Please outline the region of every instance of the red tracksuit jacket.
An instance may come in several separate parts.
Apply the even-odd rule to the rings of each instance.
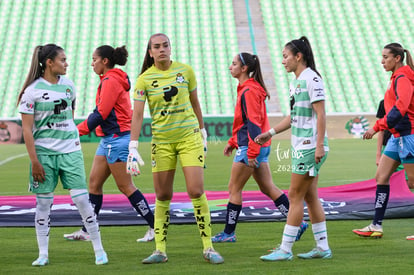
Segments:
[[[120,69],[117,68],[109,70],[105,75],[101,76],[100,75],[101,81],[98,87],[96,98],[96,107],[93,112],[88,117],[88,118],[77,126],[80,135],[88,135],[95,127],[97,136],[105,136],[113,134],[118,135],[130,132],[132,115],[131,101],[129,92],[131,85],[127,74]]]
[[[414,72],[408,65],[398,68],[392,75],[389,86],[384,96],[384,104],[386,115],[381,119],[377,120],[373,128],[377,132],[381,130],[388,130],[396,137],[404,136],[414,134],[414,98],[413,94],[414,90]]]
[[[254,142],[254,138],[258,135],[270,129],[266,109],[265,98],[266,100],[266,93],[259,83],[252,78],[250,78],[241,85],[239,84],[237,88],[237,102],[235,108],[232,137],[230,138],[228,142],[233,148],[237,148],[240,146],[248,146],[247,154],[249,159],[255,159],[260,153],[261,146]],[[271,146],[271,140],[262,145],[264,147]]]

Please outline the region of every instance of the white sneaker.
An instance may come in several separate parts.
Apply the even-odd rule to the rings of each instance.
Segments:
[[[49,261],[47,256],[41,255],[40,254],[39,258],[37,258],[34,262],[33,260],[32,266],[44,266],[49,264]]]
[[[102,250],[97,253],[96,252],[95,258],[96,260],[95,261],[96,265],[104,265],[108,263],[108,258],[106,252]]]
[[[90,241],[90,237],[89,233],[85,232],[81,229],[79,230],[69,234],[65,234],[63,235],[66,240],[75,241],[79,240],[82,241]]]
[[[149,228],[143,238],[140,238],[135,241],[140,242],[149,242],[153,241],[155,237],[154,236],[154,229],[150,228]]]

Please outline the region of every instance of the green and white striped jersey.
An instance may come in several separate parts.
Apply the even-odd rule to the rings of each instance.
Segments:
[[[34,115],[34,124],[32,130],[35,142],[35,146],[37,154],[55,155],[56,154],[68,153],[81,150],[79,134],[73,119],[72,111],[75,106],[76,91],[73,82],[66,78],[61,76],[57,84],[50,83],[41,77],[37,79],[29,86],[25,90],[20,103],[19,112],[23,114],[29,114]]]
[[[312,103],[323,100],[325,100],[325,95],[323,81],[313,70],[308,67],[301,73],[299,77],[293,80],[290,85],[291,124],[292,135],[291,136],[291,141],[292,147],[296,150],[303,150],[316,148],[317,136],[317,116],[312,107]],[[327,135],[325,131],[325,137],[324,141],[325,151],[329,151]]]

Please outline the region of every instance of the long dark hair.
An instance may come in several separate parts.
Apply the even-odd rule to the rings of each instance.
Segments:
[[[407,64],[413,71],[414,69],[414,63],[411,55],[409,51],[408,50],[403,48],[401,44],[397,43],[391,43],[384,46],[384,49],[389,49],[391,53],[395,56],[400,56],[401,58],[401,63],[405,62],[404,61],[404,53],[406,54],[407,60]]]
[[[318,74],[318,76],[322,78],[321,74],[316,70],[316,67],[313,53],[312,48],[308,39],[306,36],[303,36],[298,39],[293,40],[287,43],[284,47],[288,49],[295,55],[300,52],[301,54],[302,52],[304,62],[305,62],[307,67],[309,67]]]
[[[109,62],[108,68],[112,68],[116,65],[120,65],[122,66],[126,64],[128,56],[128,52],[125,45],[124,45],[120,47],[114,48],[108,45],[104,45],[97,48],[96,49],[97,55],[101,57],[102,59],[106,58],[110,61]]]
[[[171,46],[169,37],[166,34],[162,33],[156,33],[151,36],[148,42],[147,47],[146,53],[144,59],[141,70],[140,74],[144,73],[144,72],[154,64],[154,59],[150,56],[149,51],[151,48],[151,39],[154,37],[159,36],[163,36],[167,38],[169,44],[170,44]]]
[[[35,47],[32,57],[32,60],[28,75],[27,76],[22,88],[19,93],[17,102],[17,106],[20,102],[26,88],[42,75],[43,75],[46,68],[46,61],[49,59],[53,60],[63,49],[55,44],[47,44],[43,46],[39,45]]]
[[[262,76],[260,62],[259,58],[257,55],[253,55],[249,53],[243,52],[239,54],[239,59],[243,66],[244,65],[248,67],[247,72],[250,78],[251,77],[252,77],[262,86],[266,93],[268,98],[270,99],[270,95],[266,87]]]

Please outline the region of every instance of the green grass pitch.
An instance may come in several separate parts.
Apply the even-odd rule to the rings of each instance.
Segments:
[[[414,234],[414,221],[410,219],[395,219],[384,221],[384,237],[380,239],[367,239],[359,238],[350,231],[354,228],[365,226],[370,221],[328,221],[329,242],[333,252],[333,258],[329,260],[301,260],[296,257],[290,262],[269,263],[260,261],[259,257],[280,243],[284,222],[240,222],[237,227],[238,242],[234,243],[215,244],[215,248],[225,257],[225,264],[214,266],[203,261],[202,254],[202,245],[195,225],[170,225],[167,248],[169,259],[167,264],[149,265],[141,265],[141,260],[149,255],[155,248],[154,243],[135,243],[136,238],[140,237],[146,232],[147,226],[102,226],[101,230],[103,243],[110,261],[107,266],[95,266],[92,248],[90,242],[70,242],[63,239],[62,234],[78,229],[73,227],[54,227],[52,222],[49,253],[50,265],[45,267],[31,267],[31,263],[37,256],[37,248],[34,227],[0,228],[0,274],[192,274],[391,274],[410,274],[412,267],[412,261],[410,257],[414,252],[414,242],[405,240],[405,236]],[[319,182],[319,187],[345,184],[373,178],[375,173],[375,140],[345,139],[347,140],[330,140],[330,152],[322,170]],[[26,153],[24,145],[0,145],[0,195],[27,195],[28,164],[29,160],[27,156],[14,157]],[[210,143],[205,174],[205,190],[226,190],[232,159],[223,156],[224,142]],[[289,152],[289,141],[273,140],[270,162],[274,181],[281,189],[288,189],[290,180],[289,161],[286,156]],[[153,192],[149,153],[150,147],[148,143],[141,143],[139,150],[146,164],[142,169],[142,175],[134,179],[136,184],[144,194]],[[310,229],[294,247],[294,254],[305,252],[313,248],[314,242]],[[89,171],[97,144],[83,143],[86,171]],[[185,192],[184,177],[178,168],[174,185],[174,192]],[[105,185],[104,193],[119,193],[111,177]],[[249,181],[244,190],[259,190],[253,181]],[[223,224],[213,224],[213,234],[223,229]],[[55,194],[68,194],[62,188],[58,187]]]

